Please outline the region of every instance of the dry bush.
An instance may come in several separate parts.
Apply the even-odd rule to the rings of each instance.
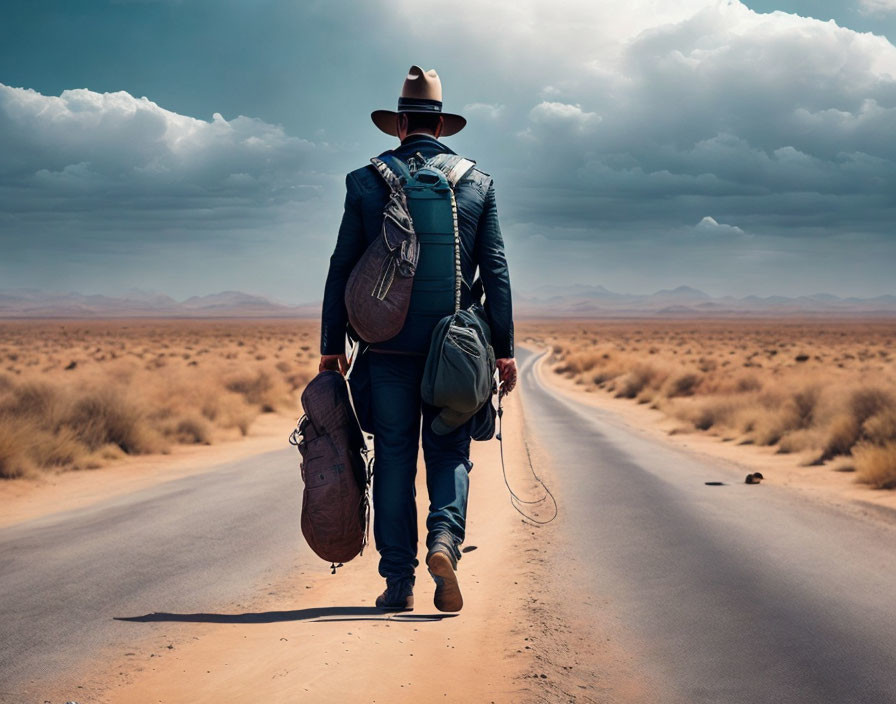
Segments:
[[[0,419],[0,478],[8,479],[32,475],[35,468],[29,456],[29,442],[21,426],[7,419]]]
[[[616,396],[630,399],[635,398],[654,383],[658,380],[659,373],[657,369],[648,364],[640,363],[634,365],[630,371],[620,380],[617,389]]]
[[[296,408],[298,393],[316,372],[316,356],[311,345],[319,335],[315,323],[299,321],[138,321],[33,321],[0,323],[0,477],[23,477],[39,471],[92,468],[125,455],[164,451],[173,443],[206,444],[235,433],[246,436],[257,414]]]
[[[862,435],[873,443],[881,445],[885,444],[896,437],[896,407],[884,409],[864,422],[862,428]]]
[[[859,441],[861,434],[861,427],[852,414],[842,413],[835,417],[826,430],[823,449],[819,461],[824,462],[836,456],[849,454],[852,449]]]
[[[669,379],[664,388],[665,396],[669,398],[688,396],[692,396],[699,385],[700,381],[700,375],[693,372],[680,372]]]
[[[545,320],[520,322],[517,327],[520,337],[547,345],[553,370],[588,388],[600,389],[620,398],[635,399],[682,421],[688,428],[722,435],[741,443],[771,446],[783,453],[806,453],[803,462],[821,464],[833,460],[839,465],[853,467],[856,451],[864,457],[885,457],[888,443],[896,443],[896,362],[892,353],[896,322],[857,320],[824,321],[700,320],[580,321]]]
[[[119,389],[112,387],[88,390],[70,402],[70,410],[62,417],[61,426],[70,429],[80,441],[93,451],[110,444],[118,447],[127,454],[139,454],[148,453],[164,449],[156,431],[146,425],[146,415],[142,408],[127,399]]]
[[[183,443],[204,444],[211,444],[212,435],[211,428],[207,420],[198,415],[192,414],[191,415],[181,418],[174,427],[174,435],[178,441]]]
[[[280,376],[275,377],[266,370],[261,369],[253,371],[241,372],[230,377],[225,383],[225,389],[243,396],[248,404],[258,406],[262,412],[273,412],[281,405],[289,401],[286,385]]]
[[[735,414],[736,407],[730,400],[721,398],[703,400],[699,405],[691,406],[686,413],[681,416],[683,420],[689,420],[699,430],[706,430],[721,425],[728,425]]]
[[[863,443],[856,447],[853,454],[855,460],[856,480],[860,482],[869,484],[875,488],[882,489],[896,489],[896,442],[891,441],[882,446],[869,443]]]

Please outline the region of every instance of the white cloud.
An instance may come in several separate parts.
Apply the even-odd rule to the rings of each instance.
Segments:
[[[860,11],[866,14],[881,14],[893,12],[896,12],[896,0],[859,0]]]
[[[278,207],[310,198],[320,187],[323,179],[312,171],[326,150],[308,141],[287,135],[281,127],[243,116],[227,120],[216,112],[209,122],[168,111],[144,97],[136,98],[126,92],[98,93],[86,89],[66,90],[58,97],[0,84],[0,184],[0,201],[5,211],[24,217],[82,217],[91,212],[98,219],[131,219],[133,228],[168,217],[175,226],[188,219],[216,228],[230,228],[253,218],[276,219]]]
[[[560,102],[543,101],[534,107],[529,114],[530,120],[537,125],[541,125],[551,128],[558,128],[582,135],[587,133],[597,126],[601,119],[596,113],[584,111],[579,104],[572,105]]]
[[[471,117],[480,117],[492,121],[496,121],[501,118],[505,111],[506,106],[499,103],[494,103],[474,102],[464,106],[461,112],[464,116]]]
[[[726,224],[720,223],[714,218],[710,216],[704,216],[701,220],[694,228],[699,232],[708,234],[721,235],[727,234],[732,235],[743,235],[744,231],[739,227]]]

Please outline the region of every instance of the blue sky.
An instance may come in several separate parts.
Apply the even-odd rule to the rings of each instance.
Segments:
[[[408,0],[380,0],[364,3],[209,0],[82,2],[6,2],[0,47],[0,288],[31,287],[113,293],[134,287],[183,296],[236,288],[295,302],[318,299],[341,213],[344,174],[393,144],[368,121],[371,109],[393,106],[408,65],[435,66],[443,80],[446,109],[466,114],[469,127],[445,142],[494,176],[513,283],[520,291],[555,283],[596,283],[621,291],[648,291],[686,283],[719,295],[829,293],[868,296],[894,292],[892,271],[896,258],[896,47],[896,0],[807,1],[786,3],[697,0],[610,2],[459,2],[454,13],[422,13]]]

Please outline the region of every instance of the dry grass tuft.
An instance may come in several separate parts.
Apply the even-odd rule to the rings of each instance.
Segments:
[[[29,457],[28,441],[19,424],[12,422],[0,422],[0,478],[8,479],[33,475],[35,467]]]
[[[870,484],[873,488],[884,489],[896,489],[896,442],[891,441],[882,446],[866,443],[857,446],[853,452],[855,460],[856,479],[860,482]]]
[[[71,401],[69,412],[65,414],[62,420],[62,427],[70,429],[80,441],[86,445],[91,451],[99,449],[106,445],[115,445],[128,454],[140,454],[154,452],[164,449],[157,432],[145,425],[146,415],[142,408],[125,398],[123,393],[115,388],[107,387],[88,391]]]
[[[659,373],[655,368],[648,364],[639,363],[634,365],[631,370],[620,379],[615,396],[619,397],[631,399],[636,397],[657,380]]]
[[[824,446],[820,459],[821,463],[839,455],[847,455],[859,440],[861,433],[861,427],[852,414],[846,413],[839,413],[831,422],[826,431]]]
[[[178,441],[183,443],[202,444],[211,444],[212,438],[212,434],[211,427],[207,420],[198,415],[190,415],[179,420],[174,429],[174,434]]]

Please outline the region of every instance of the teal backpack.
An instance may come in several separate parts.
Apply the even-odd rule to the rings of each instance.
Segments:
[[[390,188],[390,199],[385,208],[381,235],[370,245],[354,268],[346,286],[345,301],[350,323],[364,342],[376,344],[381,349],[421,353],[426,353],[434,329],[439,321],[459,309],[463,281],[460,266],[460,248],[454,187],[474,167],[474,162],[458,155],[443,153],[427,159],[418,154],[412,163],[419,166],[413,170],[401,159],[388,155],[370,160]]]

